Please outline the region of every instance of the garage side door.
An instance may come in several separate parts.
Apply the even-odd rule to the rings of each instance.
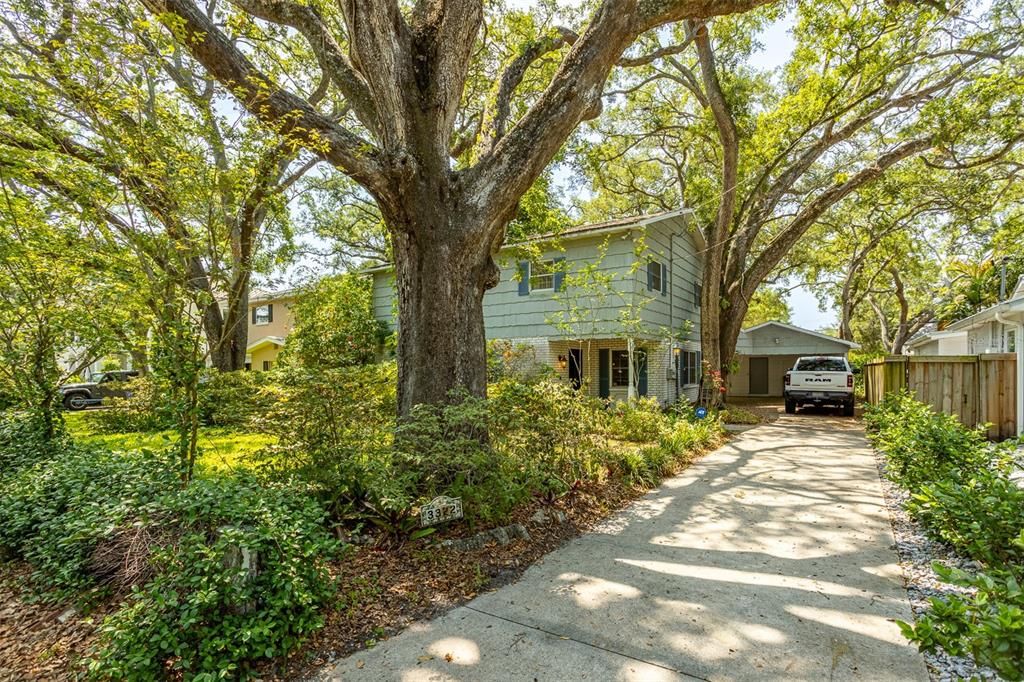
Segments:
[[[766,395],[769,391],[769,359],[766,357],[751,357],[749,360],[749,394],[754,395]]]

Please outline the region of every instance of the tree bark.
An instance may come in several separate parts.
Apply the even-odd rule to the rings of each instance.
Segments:
[[[400,415],[408,415],[415,405],[425,403],[434,404],[457,401],[466,393],[478,397],[486,396],[486,352],[483,307],[484,292],[497,284],[500,273],[486,245],[479,241],[481,226],[459,221],[467,213],[462,207],[435,201],[433,205],[420,204],[418,211],[387,217],[395,254],[398,309],[398,402]]]

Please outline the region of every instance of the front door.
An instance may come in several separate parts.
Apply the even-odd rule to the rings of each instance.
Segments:
[[[583,358],[582,349],[576,348],[570,348],[569,353],[568,374],[570,382],[574,389],[578,389],[582,386],[583,372]]]
[[[767,357],[751,357],[749,360],[749,394],[754,395],[766,395],[769,391],[769,366]]]

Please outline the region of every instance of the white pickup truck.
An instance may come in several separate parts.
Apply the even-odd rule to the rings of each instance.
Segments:
[[[854,373],[845,357],[837,356],[809,356],[799,358],[791,369],[786,374],[784,380],[785,409],[787,414],[794,414],[798,407],[806,405],[842,407],[844,416],[854,416]]]

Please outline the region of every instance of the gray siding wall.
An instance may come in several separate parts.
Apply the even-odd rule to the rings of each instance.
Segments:
[[[648,290],[646,264],[637,270],[637,286],[642,295],[654,298],[642,310],[642,318],[647,328],[660,335],[669,331],[676,335],[686,327],[684,348],[698,351],[700,339],[700,310],[694,299],[694,287],[702,282],[703,260],[686,217],[677,216],[647,226],[642,237],[639,230],[635,238],[643,240],[647,257],[660,261],[668,268],[668,283],[666,295]]]
[[[846,355],[850,349],[847,345],[800,332],[779,327],[768,327],[750,332],[744,332],[742,341],[737,344],[737,353],[756,356],[761,355]]]
[[[685,319],[693,323],[685,347],[696,350],[699,346],[699,312],[693,301],[693,285],[701,276],[701,258],[684,218],[674,217],[635,230],[563,240],[562,249],[545,250],[541,259],[565,258],[566,280],[561,292],[533,291],[524,296],[519,295],[518,259],[508,250],[499,262],[502,270],[500,283],[484,295],[485,328],[488,339],[561,339],[622,337],[625,333],[619,315],[632,304],[634,313],[642,320],[644,337],[661,338],[663,330],[679,330]],[[375,316],[395,328],[394,279],[392,272],[376,272],[374,277],[373,300]],[[655,258],[669,267],[669,287],[666,295],[647,291],[647,258]],[[588,282],[579,282],[581,269],[596,261],[596,277]],[[610,280],[606,286],[593,284],[593,279],[606,277]],[[636,268],[638,243],[646,248]],[[641,297],[654,298],[643,306]]]

